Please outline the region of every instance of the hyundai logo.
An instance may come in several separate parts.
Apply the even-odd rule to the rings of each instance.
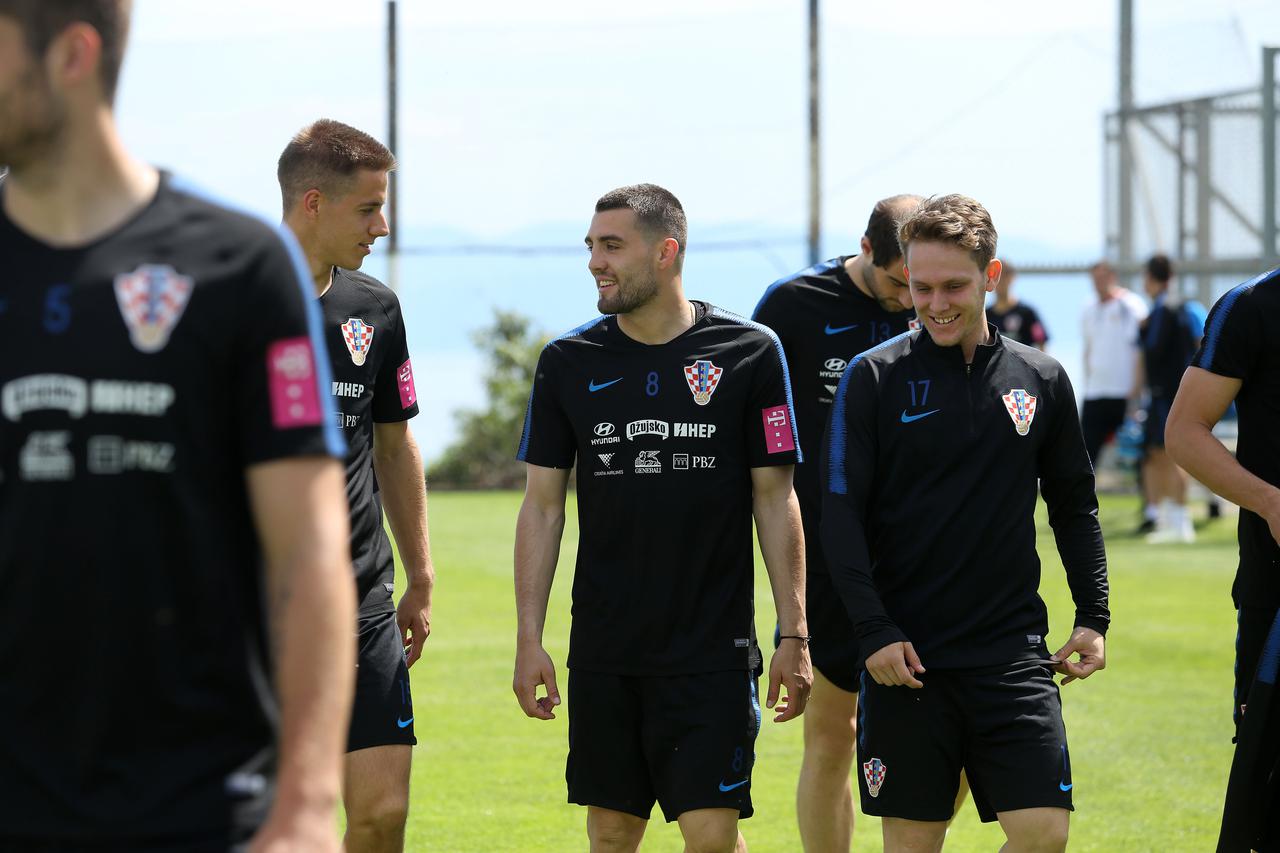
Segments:
[[[594,428],[594,435],[601,437],[605,437],[611,435],[615,432],[615,428],[614,424],[607,422],[597,424]]]
[[[842,371],[846,368],[847,364],[845,360],[837,358],[827,359],[824,366],[826,370],[833,371]]]

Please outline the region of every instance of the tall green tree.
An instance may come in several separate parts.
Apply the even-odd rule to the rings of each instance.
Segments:
[[[521,487],[524,481],[524,466],[514,458],[523,429],[528,397],[540,353],[549,338],[541,332],[533,329],[531,320],[514,311],[495,310],[493,324],[472,333],[472,339],[488,361],[484,381],[488,405],[485,409],[459,411],[455,416],[458,424],[458,438],[427,470],[432,487],[489,489]]]

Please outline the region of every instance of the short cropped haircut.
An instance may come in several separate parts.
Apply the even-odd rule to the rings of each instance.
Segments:
[[[127,41],[132,0],[0,0],[0,15],[14,19],[21,30],[31,52],[42,58],[52,42],[70,25],[77,22],[87,23],[97,31],[102,43],[99,74],[104,96],[108,104],[113,104]]]
[[[283,151],[278,161],[277,176],[280,184],[284,209],[288,211],[304,193],[313,188],[327,194],[340,194],[358,170],[388,171],[396,167],[395,158],[387,147],[369,135],[351,126],[329,119],[320,119],[298,132]]]
[[[875,267],[886,268],[901,255],[898,237],[898,231],[902,221],[914,211],[923,200],[920,195],[902,194],[883,199],[876,203],[868,222],[865,235],[872,247],[872,262]]]
[[[630,209],[635,215],[639,228],[648,235],[659,239],[674,238],[679,246],[676,263],[682,263],[686,247],[687,222],[681,203],[670,191],[654,184],[645,183],[617,188],[606,193],[597,202],[595,208],[596,213],[619,209]]]
[[[1145,266],[1146,272],[1152,279],[1166,285],[1172,278],[1174,274],[1174,264],[1166,254],[1155,254],[1147,261]]]
[[[927,198],[916,211],[904,221],[899,230],[899,241],[904,258],[911,242],[935,242],[951,244],[967,251],[977,266],[984,270],[995,255],[998,236],[988,212],[980,203],[969,197],[957,194]]]

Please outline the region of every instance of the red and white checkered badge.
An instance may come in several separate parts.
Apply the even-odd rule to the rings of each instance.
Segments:
[[[877,797],[887,774],[887,768],[879,758],[872,758],[871,760],[862,764],[865,779],[867,784],[868,792],[871,797]]]
[[[139,351],[146,353],[157,352],[165,347],[173,329],[181,318],[193,290],[193,281],[190,277],[181,275],[171,266],[156,264],[142,264],[134,272],[118,274],[114,280],[114,288],[119,308],[130,333],[130,340]]]
[[[353,361],[356,366],[362,366],[366,360],[374,333],[374,327],[357,318],[350,318],[340,325],[344,341]]]
[[[770,454],[791,451],[795,449],[794,433],[789,410],[786,405],[763,408],[762,413],[766,451]]]
[[[1013,389],[1006,393],[1002,398],[1013,421],[1018,435],[1027,436],[1035,414],[1037,398],[1029,394],[1023,389]]]
[[[709,360],[697,360],[694,364],[683,367],[687,382],[697,405],[704,406],[708,404],[710,399],[717,387],[723,373],[723,369],[716,366]]]

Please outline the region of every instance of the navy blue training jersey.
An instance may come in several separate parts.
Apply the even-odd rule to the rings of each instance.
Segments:
[[[1109,621],[1106,563],[1091,465],[1085,449],[1073,391],[1062,365],[1040,351],[1003,338],[989,325],[990,343],[977,347],[972,364],[965,364],[961,346],[938,347],[926,330],[907,333],[859,356],[843,375],[829,422],[821,537],[833,581],[855,626],[863,659],[893,642],[911,641],[926,668],[971,668],[1046,657],[1047,610],[1039,595],[1040,571],[1034,516],[1038,489],[1043,496],[1076,607],[1075,624],[1106,633]]]
[[[912,311],[889,312],[857,288],[844,266],[851,256],[835,258],[773,283],[766,291],[756,308],[752,318],[773,330],[784,347],[795,403],[799,441],[812,451],[807,462],[796,467],[795,489],[801,509],[806,543],[806,571],[825,574],[827,569],[820,543],[821,488],[818,452],[836,387],[848,363],[861,352],[906,331],[915,318]]]
[[[362,614],[393,609],[394,562],[391,546],[383,525],[382,510],[373,464],[373,424],[406,421],[419,413],[401,308],[395,294],[380,282],[361,272],[335,268],[330,288],[320,297],[324,335],[332,368],[331,390],[337,410],[337,423],[347,439],[348,451],[346,462],[347,494],[350,510],[352,560],[357,582],[357,598]]]
[[[712,306],[694,302],[699,317],[689,329],[665,345],[644,345],[623,334],[613,316],[602,316],[550,342],[540,355],[518,458],[533,465],[566,469],[576,465],[579,538],[574,584],[569,666],[602,673],[666,675],[754,668],[759,662],[753,639],[752,467],[795,464],[801,457],[793,432],[794,415],[782,347],[768,329]]]
[[[1276,318],[1280,312],[1280,268],[1235,287],[1216,302],[1208,317],[1201,345],[1191,365],[1222,376],[1241,380],[1241,387],[1235,401],[1238,413],[1237,461],[1247,470],[1272,485],[1280,486],[1280,348],[1276,344]],[[1238,525],[1240,563],[1232,594],[1238,606],[1275,608],[1280,605],[1280,550],[1265,520],[1250,510],[1241,507]]]
[[[217,206],[162,177],[155,199],[115,232],[79,248],[52,248],[24,233],[0,212],[0,333],[5,356],[0,362],[0,683],[0,849],[22,849],[7,836],[54,839],[128,849],[146,839],[168,839],[176,848],[199,839],[216,842],[263,815],[274,783],[276,716],[264,626],[263,567],[247,494],[246,467],[290,456],[344,453],[328,399],[329,381],[296,243],[263,224]]]

